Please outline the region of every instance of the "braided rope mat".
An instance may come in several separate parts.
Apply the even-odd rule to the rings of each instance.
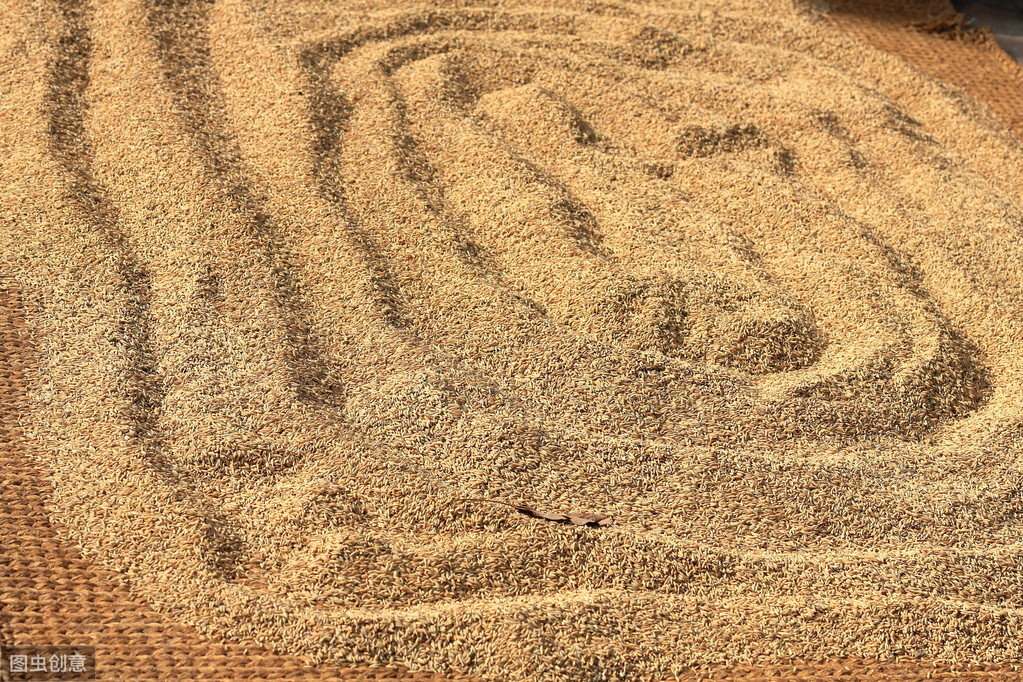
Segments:
[[[277,654],[261,646],[217,641],[157,613],[133,596],[123,578],[84,559],[50,520],[45,507],[50,487],[45,475],[34,463],[29,442],[20,433],[17,416],[25,407],[26,375],[32,364],[32,345],[17,285],[0,282],[0,645],[96,645],[99,680],[311,680],[315,679],[438,680],[436,676],[394,668],[355,668],[313,667],[299,657]],[[917,30],[910,25],[951,11],[948,0],[840,0],[828,18],[844,32],[886,52],[899,56],[930,75],[954,83],[988,105],[1011,128],[1023,136],[1023,70],[992,42],[965,40]],[[693,670],[689,678],[724,680],[860,680],[869,679],[902,680],[937,679],[986,680],[1023,678],[1023,665],[948,665],[925,663],[898,663],[849,659],[817,663],[797,662],[769,667],[751,666]]]
[[[833,9],[827,16],[835,26],[847,34],[880,50],[897,56],[928,75],[956,85],[986,105],[1014,132],[1023,137],[1023,68],[1001,49],[991,36],[969,31],[941,30],[941,20],[954,16],[955,12],[949,0],[830,0]]]

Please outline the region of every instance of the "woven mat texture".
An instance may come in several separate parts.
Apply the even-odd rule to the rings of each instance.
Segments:
[[[933,25],[956,14],[949,0],[833,0],[829,3],[833,8],[828,17],[837,28],[877,49],[896,55],[930,76],[954,84],[985,104],[1014,132],[1023,137],[1023,68],[999,47],[991,35],[978,34],[971,31],[940,30]],[[929,30],[920,30],[925,26],[930,26]]]

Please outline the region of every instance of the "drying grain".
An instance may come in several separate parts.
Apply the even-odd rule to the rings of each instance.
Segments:
[[[222,2],[3,2],[0,128],[0,263],[30,299],[41,359],[24,424],[40,444],[55,487],[53,513],[90,557],[125,574],[151,604],[206,631],[270,644],[318,660],[367,660],[503,679],[568,680],[662,678],[691,665],[843,656],[997,661],[1021,658],[1023,370],[1023,145],[968,97],[840,34],[814,14],[782,0],[505,0]],[[559,524],[468,499],[502,500],[527,508],[608,515],[609,526]]]

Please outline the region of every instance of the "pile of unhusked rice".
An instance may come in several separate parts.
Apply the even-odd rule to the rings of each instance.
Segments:
[[[42,446],[55,488],[53,515],[92,559],[124,573],[148,602],[204,630],[326,660],[368,660],[497,679],[578,680],[658,678],[695,664],[845,656],[995,661],[1021,658],[1023,326],[1023,144],[962,94],[839,34],[812,11],[782,0],[571,0],[137,1],[17,0],[0,5],[0,269],[15,276],[30,304],[40,362],[24,424]],[[609,514],[610,527],[559,525],[465,497],[524,503],[545,511]]]

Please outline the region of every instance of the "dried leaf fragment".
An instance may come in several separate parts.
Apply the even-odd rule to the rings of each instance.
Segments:
[[[589,513],[576,513],[574,514],[569,514],[569,520],[575,525],[605,526],[610,524],[610,517],[604,515]]]
[[[610,524],[611,518],[604,515],[589,513],[577,513],[563,514],[538,510],[528,505],[520,504],[514,504],[498,500],[478,498],[458,500],[464,502],[483,502],[504,505],[510,507],[523,514],[531,517],[554,522],[582,526],[602,527]]]

